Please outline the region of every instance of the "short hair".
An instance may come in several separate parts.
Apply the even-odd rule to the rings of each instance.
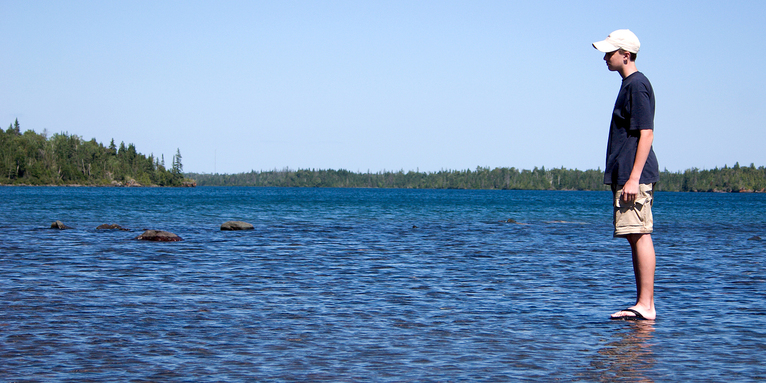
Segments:
[[[637,53],[629,52],[628,51],[621,48],[618,49],[618,50],[621,54],[626,52],[629,53],[630,53],[630,61],[636,61],[637,55]]]

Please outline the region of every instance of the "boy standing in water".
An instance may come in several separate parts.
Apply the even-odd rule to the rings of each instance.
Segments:
[[[659,179],[658,163],[652,148],[655,104],[653,89],[649,81],[636,67],[635,60],[640,47],[639,39],[628,29],[613,31],[605,40],[593,43],[594,48],[605,53],[604,58],[609,70],[617,72],[622,76],[622,84],[613,110],[608,141],[604,183],[611,185],[613,194],[615,237],[625,237],[630,244],[638,298],[635,305],[610,315],[612,319],[655,319],[654,293],[655,253],[651,236],[653,225],[651,209],[653,201],[653,186]]]

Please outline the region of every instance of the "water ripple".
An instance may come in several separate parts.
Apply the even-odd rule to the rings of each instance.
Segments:
[[[657,322],[609,322],[608,314],[630,302],[634,288],[627,244],[611,238],[607,194],[597,193],[235,188],[141,189],[0,188],[4,208],[0,220],[0,379],[10,381],[423,381],[531,381],[555,379],[570,381],[685,381],[704,376],[712,381],[763,379],[766,375],[763,303],[766,299],[764,241],[747,240],[754,235],[766,236],[766,200],[760,195],[659,194],[657,210]],[[144,227],[176,231],[185,241],[172,243],[150,243],[133,240]],[[704,205],[709,198],[722,198],[721,208],[699,220],[668,205]],[[255,231],[221,232],[217,225],[232,218],[253,222]],[[95,231],[97,224],[115,222],[134,231]],[[61,231],[46,229],[57,218],[77,229]],[[739,209],[749,221],[745,228],[732,222],[732,214]],[[162,202],[146,205],[147,198]]]

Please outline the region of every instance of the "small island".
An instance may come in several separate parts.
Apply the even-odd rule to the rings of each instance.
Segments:
[[[158,158],[151,155],[147,156],[138,152],[132,143],[126,146],[122,141],[118,147],[113,138],[107,147],[93,139],[87,141],[79,136],[66,133],[56,133],[49,137],[47,132],[38,134],[32,130],[22,132],[17,118],[6,131],[0,130],[0,185],[105,186],[122,186],[126,187],[149,186],[196,186],[196,181],[184,177],[180,150],[173,156],[170,169],[166,168],[164,155]]]

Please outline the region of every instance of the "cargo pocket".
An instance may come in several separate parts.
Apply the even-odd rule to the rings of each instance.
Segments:
[[[652,185],[645,184],[641,184],[639,187],[639,196],[635,202],[635,207],[637,214],[638,218],[642,223],[646,221],[646,213],[643,211],[645,206],[651,207],[653,202],[653,196]]]
[[[643,206],[647,205],[651,206],[653,199],[653,195],[652,186],[647,184],[640,184],[639,187],[639,195],[635,202],[635,203],[639,209]]]

